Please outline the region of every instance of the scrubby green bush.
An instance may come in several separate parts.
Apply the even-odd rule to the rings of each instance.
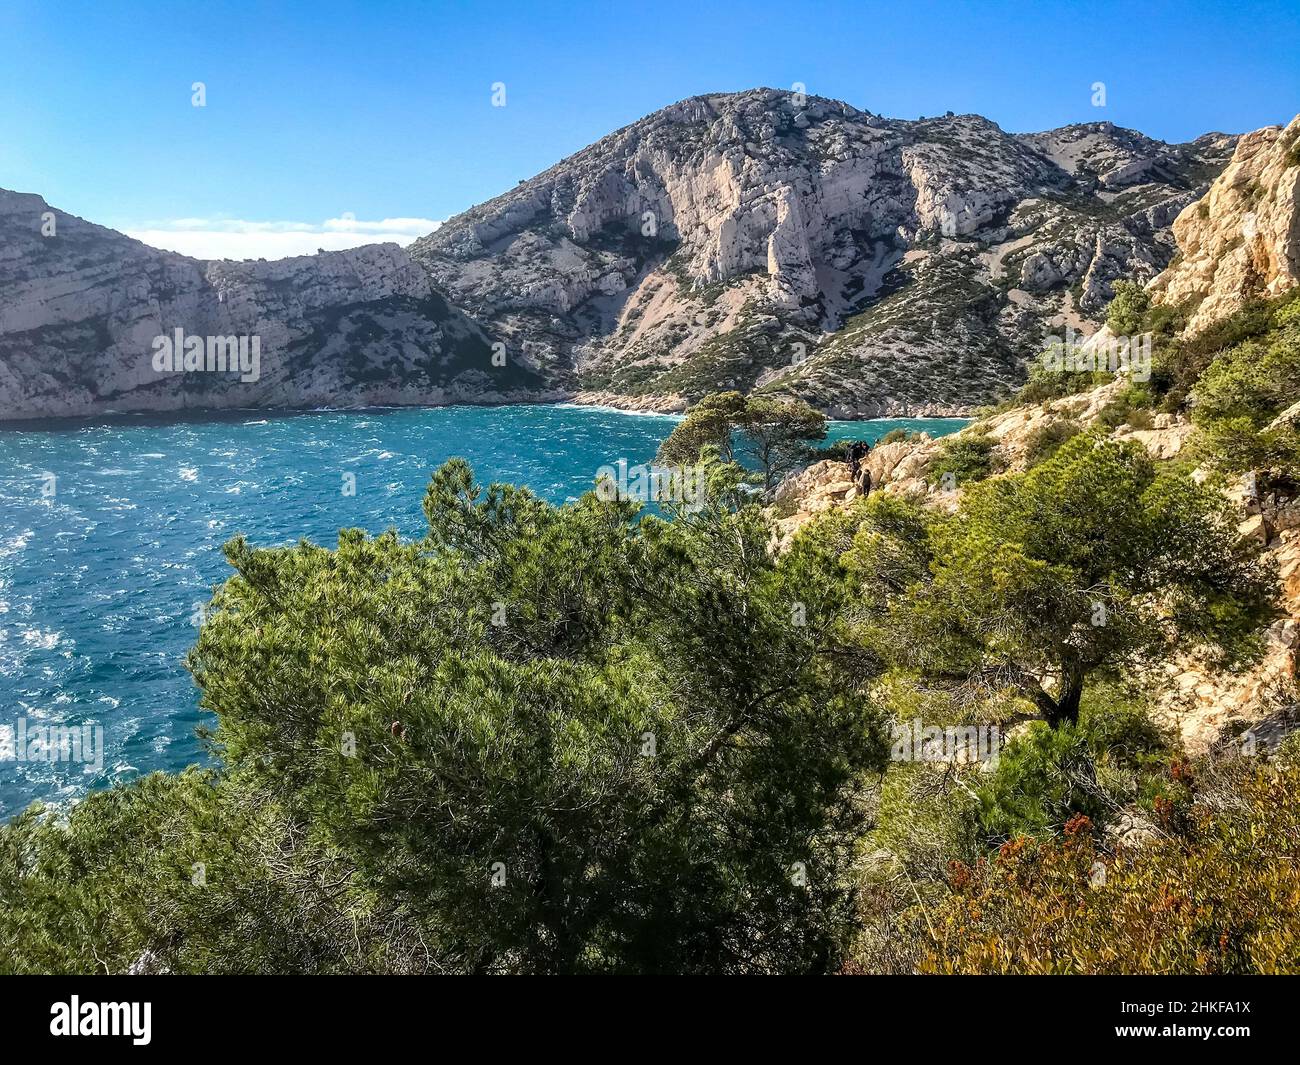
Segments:
[[[1261,337],[1293,321],[1289,317],[1300,298],[1300,290],[1293,291],[1271,300],[1255,300],[1248,302],[1234,313],[1189,336],[1157,337],[1151,385],[1152,393],[1161,398],[1165,410],[1177,410],[1187,404],[1200,379],[1218,355],[1249,339]],[[1182,308],[1179,313],[1189,313],[1191,308]]]
[[[1084,814],[1099,828],[1122,806],[1139,800],[1149,803],[1168,792],[1168,767],[1174,755],[1168,739],[1152,724],[1143,705],[1104,685],[1083,698],[1079,722],[1054,729],[1035,721],[1004,748],[986,784],[980,788],[980,824],[989,839],[997,843],[1021,835],[1046,835],[1060,830],[1071,817]]]
[[[922,434],[918,432],[909,431],[900,427],[891,430],[885,434],[877,441],[877,445],[888,445],[896,443],[913,442],[921,438]]]
[[[1113,288],[1114,296],[1107,310],[1107,325],[1115,336],[1136,336],[1142,332],[1147,312],[1150,305],[1150,298],[1144,287],[1139,282],[1122,280],[1114,283]]]
[[[1219,354],[1196,382],[1193,421],[1204,432],[1203,444],[1222,467],[1234,471],[1279,466],[1300,467],[1300,427],[1295,419],[1274,424],[1280,414],[1300,398],[1300,302],[1291,302],[1273,312],[1272,327],[1261,335],[1236,343]]]
[[[955,487],[962,487],[982,480],[1004,468],[995,454],[996,441],[976,429],[963,432],[944,438],[939,454],[931,464],[928,478],[931,484],[951,484]]]
[[[1011,399],[997,409],[1006,410],[1021,406],[1036,405],[1090,390],[1113,379],[1113,375],[1105,371],[1086,370],[1072,371],[1051,369],[1037,361],[1030,364],[1026,382]]]
[[[1025,460],[1027,467],[1031,468],[1052,457],[1063,444],[1084,430],[1082,424],[1072,419],[1053,419],[1035,428],[1028,436],[1025,443]]]
[[[354,866],[334,849],[312,838],[270,796],[213,773],[192,770],[175,776],[155,774],[133,783],[88,795],[64,815],[34,806],[0,831],[0,973],[121,973],[140,962],[150,971],[186,973],[410,971],[424,954],[416,929],[398,910],[369,893],[350,890]]]

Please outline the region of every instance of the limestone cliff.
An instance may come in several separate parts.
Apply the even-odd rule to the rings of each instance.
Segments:
[[[1204,198],[1184,209],[1172,226],[1180,254],[1176,262],[1149,286],[1155,302],[1195,307],[1188,327],[1194,332],[1230,314],[1251,298],[1278,296],[1300,282],[1300,122],[1299,115],[1284,129],[1269,126],[1240,138],[1231,161]]]
[[[683,100],[609,136],[505,194],[455,218],[410,249],[444,292],[519,355],[540,362],[588,399],[669,408],[719,388],[761,389],[803,396],[836,416],[961,412],[1008,393],[1048,333],[1096,318],[1111,297],[1110,281],[1123,277],[1152,278],[1174,253],[1169,225],[1227,161],[1234,139],[1213,134],[1187,145],[1166,145],[1105,122],[1016,136],[973,114],[907,121],[885,119],[837,101],[763,89]]]
[[[50,207],[37,196],[0,192],[0,419],[122,410],[466,402],[568,398],[663,410],[729,387],[800,395],[835,416],[960,413],[1010,393],[1048,334],[1097,320],[1118,277],[1153,278],[1174,253],[1170,223],[1227,162],[1234,138],[1215,135],[1171,146],[1102,122],[1016,136],[975,115],[892,121],[831,99],[760,89],[684,100],[622,129],[510,191],[453,219],[406,252],[387,244],[266,263],[204,262],[154,249]],[[151,341],[178,328],[190,336],[260,336],[263,369],[256,383],[213,374],[158,375],[149,363]]]

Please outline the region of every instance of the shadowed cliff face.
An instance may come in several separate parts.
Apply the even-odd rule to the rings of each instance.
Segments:
[[[38,197],[0,191],[0,419],[124,410],[508,401],[573,396],[639,407],[672,407],[721,388],[797,394],[838,416],[961,412],[1008,393],[1046,336],[1065,325],[1088,329],[1110,298],[1113,279],[1153,277],[1172,257],[1171,222],[1227,162],[1234,138],[1213,136],[1173,147],[1103,123],[1016,136],[977,116],[890,121],[838,102],[769,90],[684,100],[611,135],[528,182],[454,219],[409,250],[383,244],[272,262],[203,262],[156,249],[50,208]],[[260,337],[259,378],[209,372],[159,373],[152,361],[154,339],[181,329],[186,338]]]
[[[39,196],[0,191],[0,419],[84,415],[112,410],[125,411],[489,401],[514,389],[535,392],[542,380],[520,366],[491,371],[491,347],[484,333],[431,289],[427,276],[397,245],[385,244],[269,262],[204,262],[159,250],[49,207]],[[158,369],[156,338],[176,339],[176,331],[203,344],[203,368],[187,372]],[[255,373],[210,369],[206,353],[255,340],[259,358]]]

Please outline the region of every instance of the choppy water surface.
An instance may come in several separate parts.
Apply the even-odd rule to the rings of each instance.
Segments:
[[[103,767],[0,759],[0,816],[10,816],[34,799],[61,801],[135,773],[180,768],[203,757],[194,729],[201,721],[194,684],[181,663],[195,636],[193,613],[229,571],[219,549],[238,533],[259,547],[286,544],[302,537],[332,545],[341,526],[423,535],[422,497],[432,469],[451,456],[466,457],[480,480],[521,483],[555,503],[589,490],[598,468],[624,457],[633,465],[649,461],[676,419],[568,406],[511,406],[264,415],[254,413],[181,419],[123,418],[96,422],[0,426],[0,751],[12,752],[14,724],[102,724],[106,743]],[[935,435],[961,427],[959,419],[832,423],[828,439],[875,439],[894,427],[923,428]],[[343,495],[343,474],[356,474],[356,495]]]

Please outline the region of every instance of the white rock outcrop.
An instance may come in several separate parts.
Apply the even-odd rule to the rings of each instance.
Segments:
[[[586,391],[663,398],[665,406],[727,387],[797,394],[838,417],[960,413],[1004,395],[1020,381],[1023,361],[1061,321],[1100,315],[1117,277],[1153,277],[1172,254],[1171,220],[1204,189],[1201,175],[1226,163],[1233,138],[1214,136],[1170,146],[1103,122],[1032,135],[1009,135],[987,119],[967,114],[912,121],[884,119],[841,102],[770,89],[686,99],[612,134],[517,188],[452,220],[410,249],[452,300],[510,345],[546,344]],[[1014,296],[1002,281],[1022,277]],[[623,285],[600,284],[615,274]]]

